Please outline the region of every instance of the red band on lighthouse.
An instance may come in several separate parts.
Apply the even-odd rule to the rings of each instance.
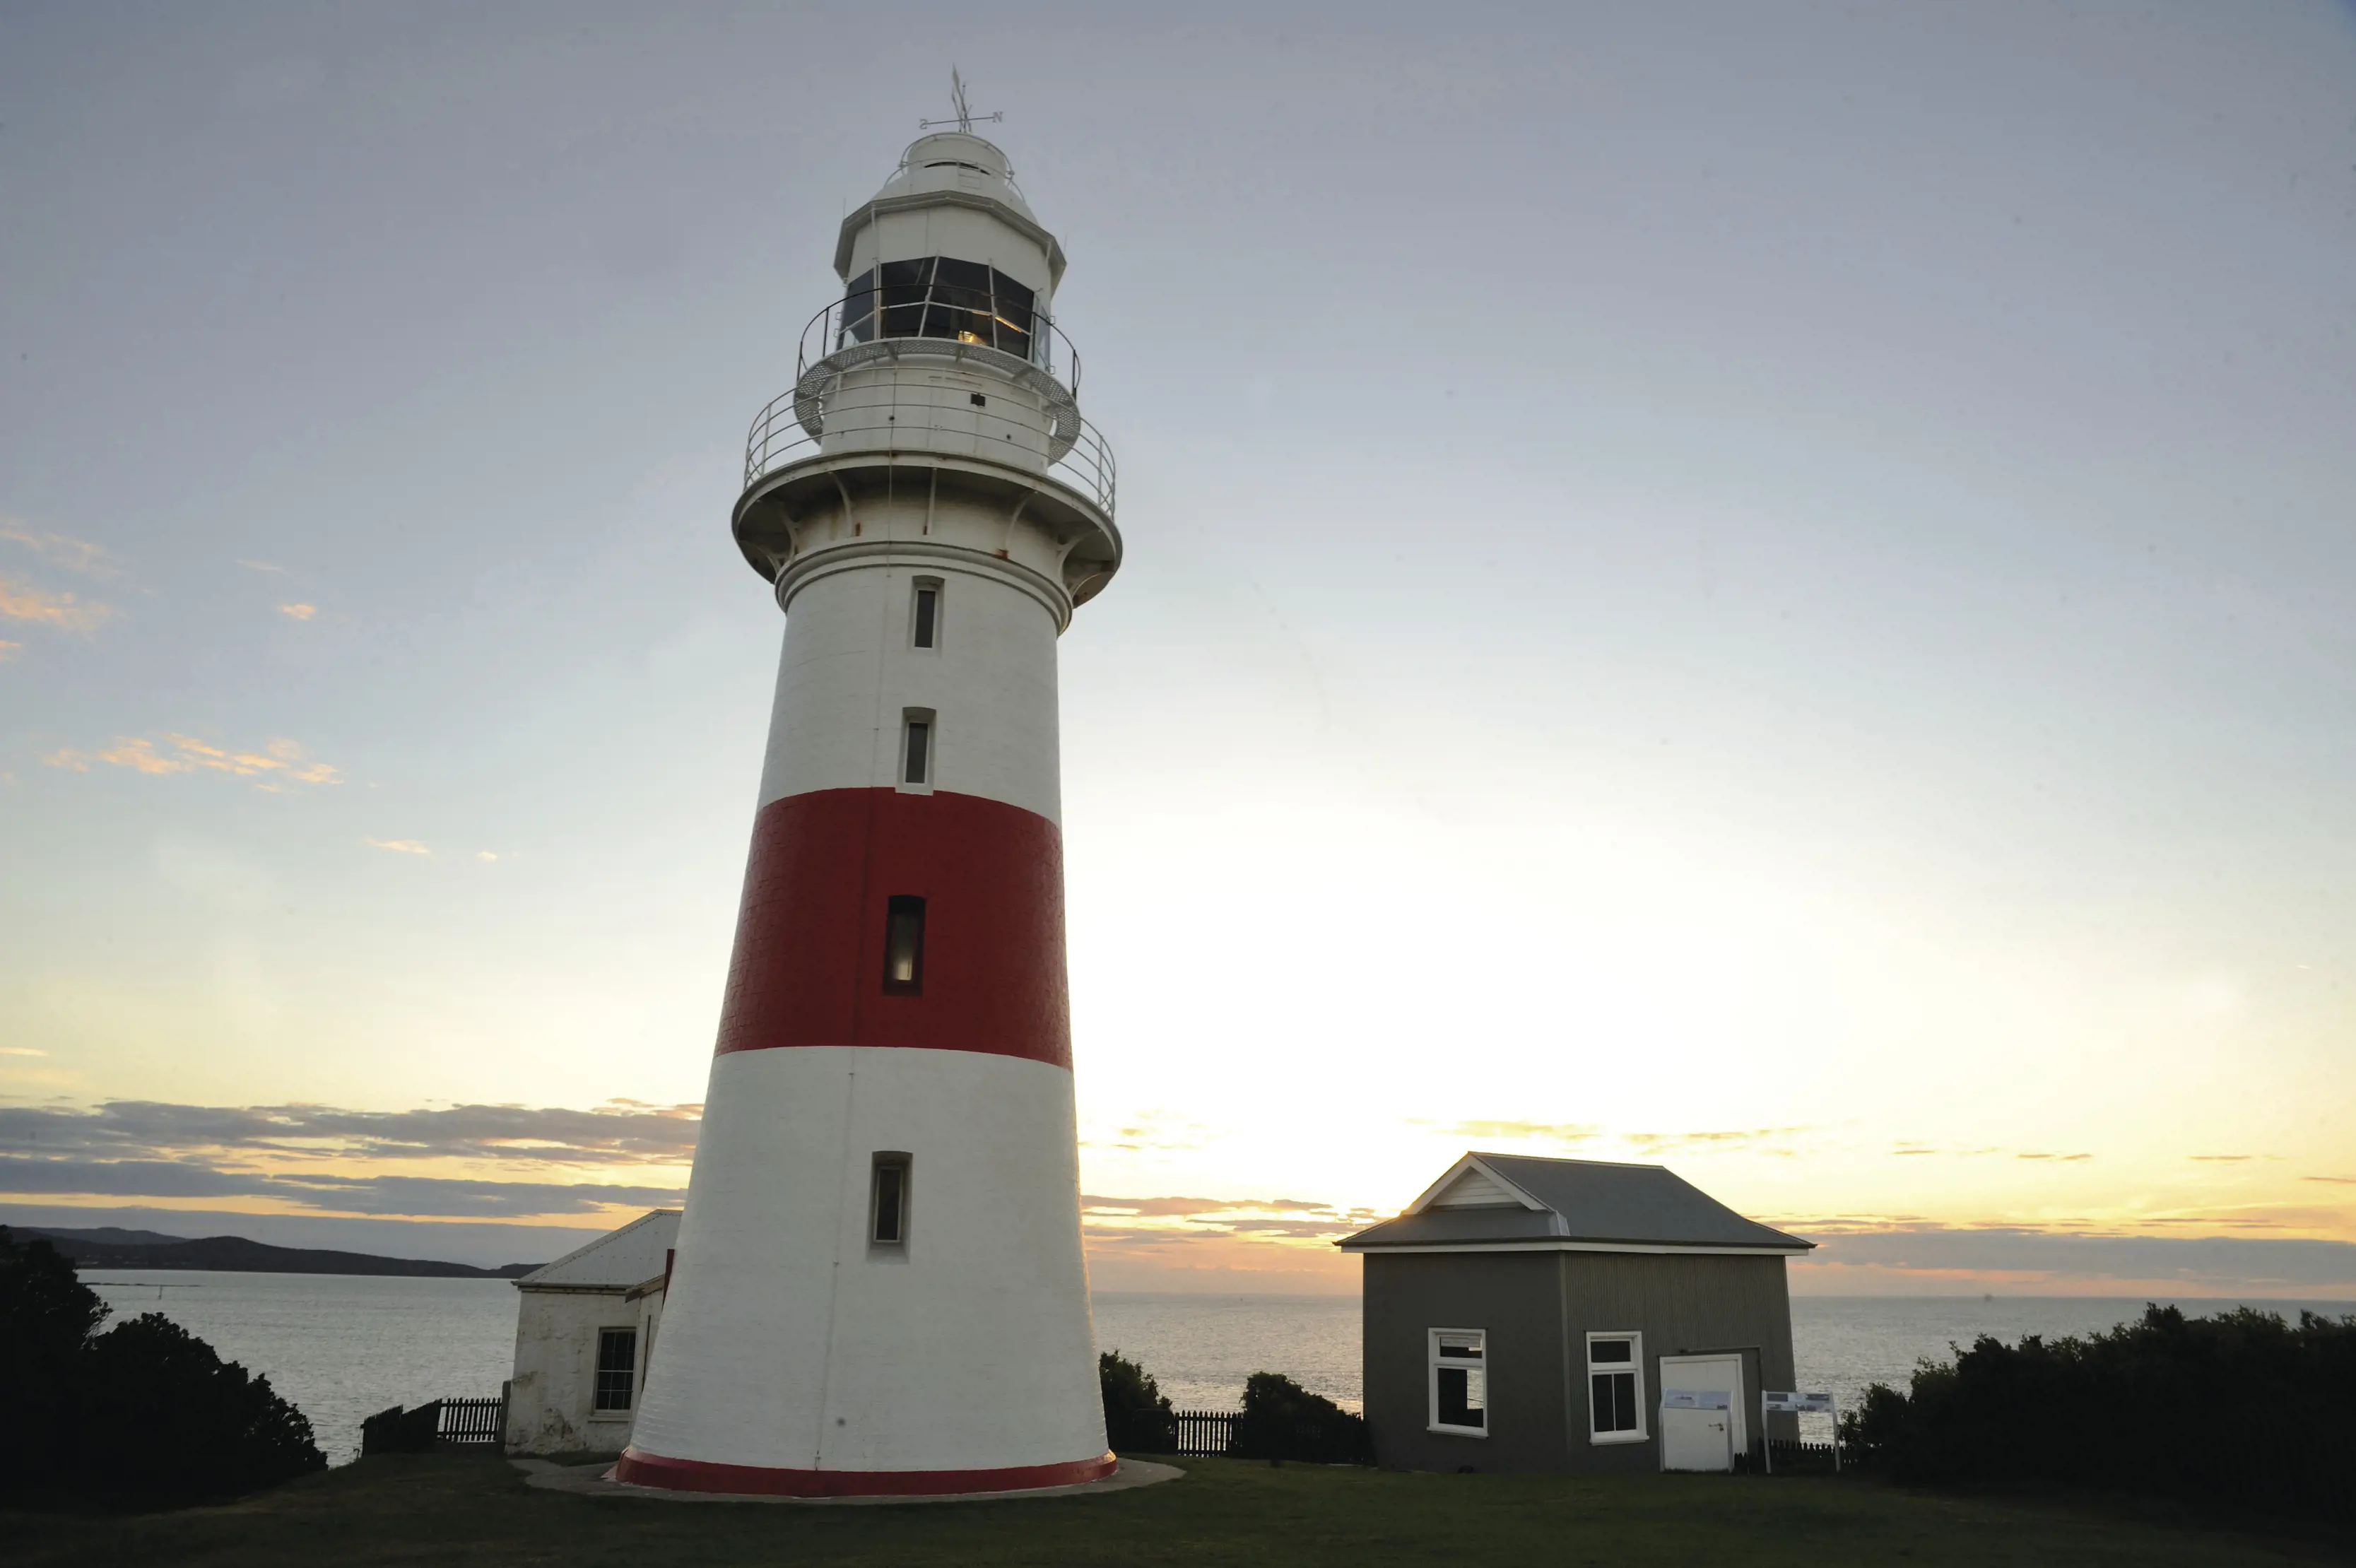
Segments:
[[[949,793],[909,794],[888,789],[828,789],[775,800],[757,816],[718,1039],[718,1052],[796,1047],[879,1046],[977,1051],[1025,1058],[1069,1069],[1070,1056],[1059,832],[1035,813],[981,797]],[[894,895],[926,901],[921,993],[889,995],[883,985],[887,914]]]
[[[1087,1483],[1113,1474],[1119,1461],[1110,1452],[1087,1460],[999,1468],[951,1470],[847,1471],[781,1468],[675,1459],[642,1453],[633,1445],[616,1466],[615,1479],[626,1483],[723,1494],[810,1497],[932,1496],[1023,1490]]]

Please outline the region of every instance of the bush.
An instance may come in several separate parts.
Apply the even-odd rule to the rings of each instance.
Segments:
[[[1116,1451],[1127,1453],[1175,1453],[1177,1445],[1171,1402],[1161,1393],[1154,1379],[1139,1364],[1108,1350],[1099,1354],[1099,1377],[1108,1441]]]
[[[2141,1320],[2083,1339],[2027,1337],[2015,1348],[1984,1336],[1948,1365],[1923,1364],[1905,1393],[1877,1384],[1844,1423],[1844,1443],[1861,1462],[1913,1483],[2045,1484],[2171,1496],[2212,1505],[2317,1518],[2356,1519],[2356,1437],[2346,1413],[2356,1402],[2356,1317],[2331,1319],[2303,1312],[2296,1328],[2274,1314],[2245,1308],[2206,1318],[2188,1318],[2176,1307],[2147,1306]]]
[[[229,1497],[327,1467],[304,1415],[241,1366],[222,1361],[209,1346],[160,1315],[149,1314],[97,1333],[109,1310],[45,1239],[20,1245],[0,1226],[0,1493],[20,1499],[78,1496],[150,1503]]]
[[[1372,1464],[1372,1446],[1364,1418],[1344,1411],[1326,1398],[1312,1393],[1285,1375],[1263,1371],[1252,1374],[1248,1380],[1229,1452],[1233,1456],[1294,1460],[1312,1463]]]

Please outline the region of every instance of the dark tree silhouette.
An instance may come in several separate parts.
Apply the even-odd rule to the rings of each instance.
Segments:
[[[1314,1463],[1372,1463],[1371,1441],[1363,1417],[1344,1411],[1330,1400],[1309,1392],[1283,1374],[1262,1371],[1251,1374],[1246,1384],[1241,1415],[1237,1423],[1229,1453],[1235,1456],[1297,1460]]]
[[[1174,1453],[1177,1444],[1171,1402],[1162,1394],[1155,1381],[1141,1365],[1109,1350],[1099,1353],[1099,1378],[1108,1440],[1116,1451],[1127,1453]]]
[[[2161,1495],[2232,1509],[2340,1519],[2356,1518],[2356,1440],[2346,1413],[2356,1402],[2356,1318],[2302,1314],[2295,1327],[2274,1314],[2245,1307],[2202,1319],[2154,1304],[2139,1320],[2081,1339],[2026,1337],[2015,1347],[1984,1336],[1946,1365],[1922,1364],[1905,1392],[1877,1384],[1844,1423],[1844,1442],[1864,1461],[1902,1480],[1928,1484],[2047,1485]]]
[[[46,1240],[19,1244],[0,1226],[0,1493],[18,1502],[98,1497],[145,1505],[229,1497],[327,1467],[305,1417],[241,1366],[221,1360],[209,1346],[160,1315],[149,1314],[97,1332],[110,1310]]]

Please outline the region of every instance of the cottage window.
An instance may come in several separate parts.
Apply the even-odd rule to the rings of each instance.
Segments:
[[[600,1329],[593,1405],[594,1412],[626,1412],[632,1408],[637,1353],[637,1331],[633,1327]]]
[[[911,1157],[904,1152],[876,1153],[873,1162],[870,1241],[874,1245],[898,1247],[905,1245]]]
[[[1429,1332],[1430,1426],[1432,1431],[1477,1435],[1486,1435],[1485,1361],[1485,1330],[1432,1328]]]
[[[1641,1334],[1630,1333],[1590,1333],[1587,1338],[1590,1403],[1590,1440],[1596,1444],[1644,1440]]]
[[[911,895],[891,895],[887,903],[884,989],[887,995],[916,996],[921,994],[926,911],[926,899]]]

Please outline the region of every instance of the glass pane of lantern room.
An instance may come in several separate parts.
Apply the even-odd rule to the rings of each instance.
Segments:
[[[879,270],[881,277],[882,335],[886,337],[919,336],[925,313],[923,308],[934,259],[928,258],[884,262]]]
[[[842,313],[842,341],[865,343],[874,337],[875,270],[871,268],[851,281],[847,288]]]
[[[937,260],[924,336],[982,344],[990,344],[990,269],[981,264],[944,257]]]
[[[996,329],[996,346],[1028,359],[1032,357],[1032,336],[1033,328],[1034,292],[1007,276],[992,269],[991,276]]]

